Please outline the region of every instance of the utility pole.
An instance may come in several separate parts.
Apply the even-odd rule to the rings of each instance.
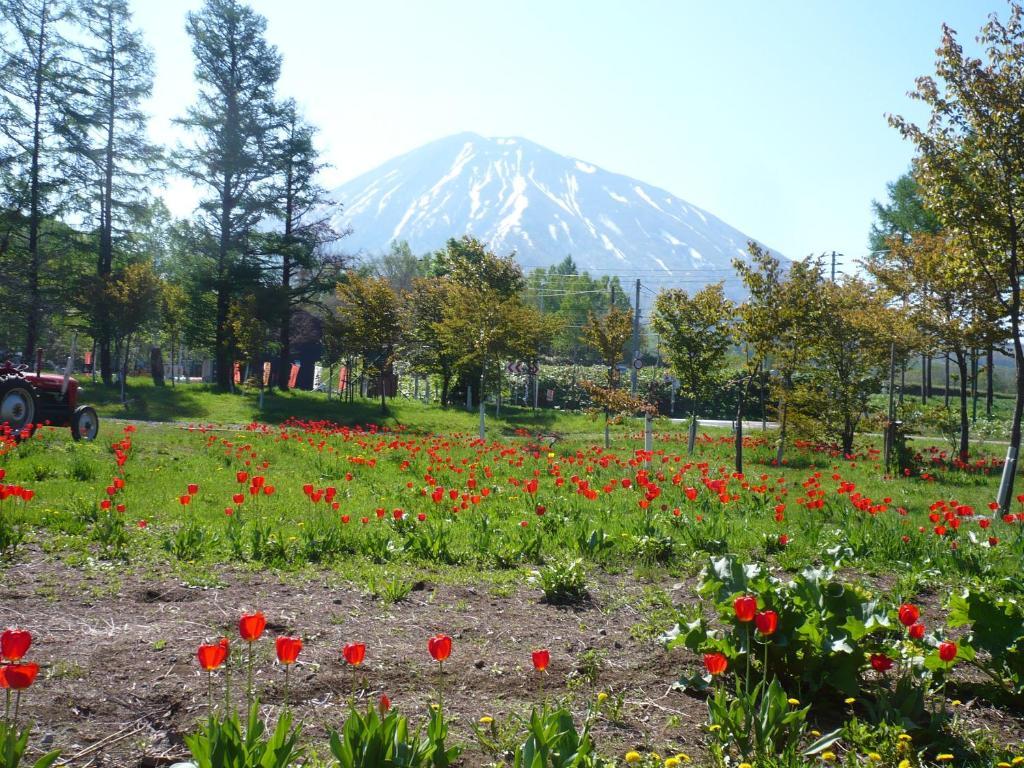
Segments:
[[[633,359],[634,363],[639,357],[640,353],[639,343],[640,327],[640,303],[641,281],[637,279],[635,285],[635,294],[634,315],[632,344],[633,350]],[[638,372],[635,364],[631,364],[631,394],[635,394],[637,390],[638,380]]]
[[[836,278],[836,269],[837,253],[833,250],[831,253],[831,282],[835,284]]]

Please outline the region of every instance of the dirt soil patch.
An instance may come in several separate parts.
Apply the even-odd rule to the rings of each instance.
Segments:
[[[576,608],[542,604],[539,591],[524,585],[512,591],[423,581],[401,602],[389,605],[329,572],[308,576],[219,568],[219,588],[194,588],[173,579],[163,581],[129,570],[83,570],[69,567],[36,551],[6,572],[0,595],[0,625],[30,628],[35,638],[29,657],[43,667],[36,684],[22,699],[22,719],[34,723],[33,749],[58,749],[77,766],[160,766],[187,756],[182,739],[207,712],[207,685],[194,656],[199,643],[227,635],[237,662],[246,650],[237,633],[237,619],[244,610],[263,610],[268,619],[267,637],[257,644],[256,685],[267,715],[275,718],[284,701],[283,672],[273,663],[275,634],[301,634],[305,644],[291,678],[291,704],[307,741],[325,756],[327,727],[340,727],[354,686],[363,702],[384,693],[418,724],[437,695],[438,672],[426,649],[426,638],[441,631],[454,637],[454,649],[443,676],[443,693],[455,740],[468,746],[463,765],[482,765],[495,759],[474,742],[471,725],[487,714],[501,723],[545,699],[572,696],[579,723],[599,691],[625,695],[621,718],[600,717],[593,734],[602,754],[619,755],[629,749],[677,749],[699,756],[706,705],[700,700],[669,689],[683,668],[696,660],[682,651],[667,652],[655,641],[636,641],[629,629],[642,620],[642,587],[627,575],[592,577],[591,600]],[[351,640],[367,643],[367,658],[356,680],[341,660],[340,646]],[[540,676],[531,668],[530,650],[549,647],[552,660],[548,675]],[[668,582],[661,586],[679,601],[692,599],[692,587]],[[237,670],[232,679],[238,701],[244,681]]]

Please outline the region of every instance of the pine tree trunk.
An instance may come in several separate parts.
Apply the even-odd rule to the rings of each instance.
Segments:
[[[35,79],[33,95],[33,127],[29,187],[30,204],[28,245],[29,257],[28,296],[29,301],[24,356],[25,361],[31,361],[38,343],[42,316],[42,300],[40,286],[41,256],[39,244],[39,236],[41,224],[41,174],[40,157],[42,149],[42,127],[43,70],[48,3],[44,2],[41,9],[37,49],[35,59]]]

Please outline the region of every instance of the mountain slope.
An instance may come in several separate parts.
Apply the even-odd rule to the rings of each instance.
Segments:
[[[393,240],[407,240],[415,254],[439,248],[450,237],[471,234],[485,241],[498,253],[516,252],[521,265],[528,267],[558,263],[569,253],[581,269],[622,274],[648,273],[655,283],[708,282],[731,277],[731,259],[746,255],[747,236],[711,214],[656,187],[556,153],[521,138],[484,138],[470,132],[438,140],[394,159],[336,188],[332,196],[344,206],[334,224],[352,227],[352,235],[345,240],[345,248],[373,254],[385,250]]]

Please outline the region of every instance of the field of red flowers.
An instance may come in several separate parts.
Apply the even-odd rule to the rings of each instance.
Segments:
[[[779,467],[767,437],[746,439],[746,474],[731,471],[732,438],[705,434],[689,456],[682,433],[660,432],[650,453],[626,437],[609,450],[567,437],[552,446],[528,431],[485,442],[471,435],[293,421],[233,429],[122,424],[116,436],[93,444],[73,443],[63,431],[43,429],[21,444],[7,443],[0,461],[0,546],[4,570],[0,625],[18,631],[5,636],[2,683],[10,692],[4,739],[32,723],[24,765],[53,749],[72,765],[169,765],[231,740],[231,713],[257,700],[269,743],[291,744],[288,761],[250,764],[297,765],[742,765],[1012,765],[1021,751],[1024,686],[1024,616],[1017,573],[1024,553],[1024,514],[998,515],[990,508],[999,462],[986,457],[968,465],[949,464],[935,446],[920,446],[917,469],[907,476],[885,478],[875,449],[844,457],[825,446],[799,444]],[[416,754],[406,763],[355,760],[376,737]],[[571,747],[577,763],[554,760]]]

